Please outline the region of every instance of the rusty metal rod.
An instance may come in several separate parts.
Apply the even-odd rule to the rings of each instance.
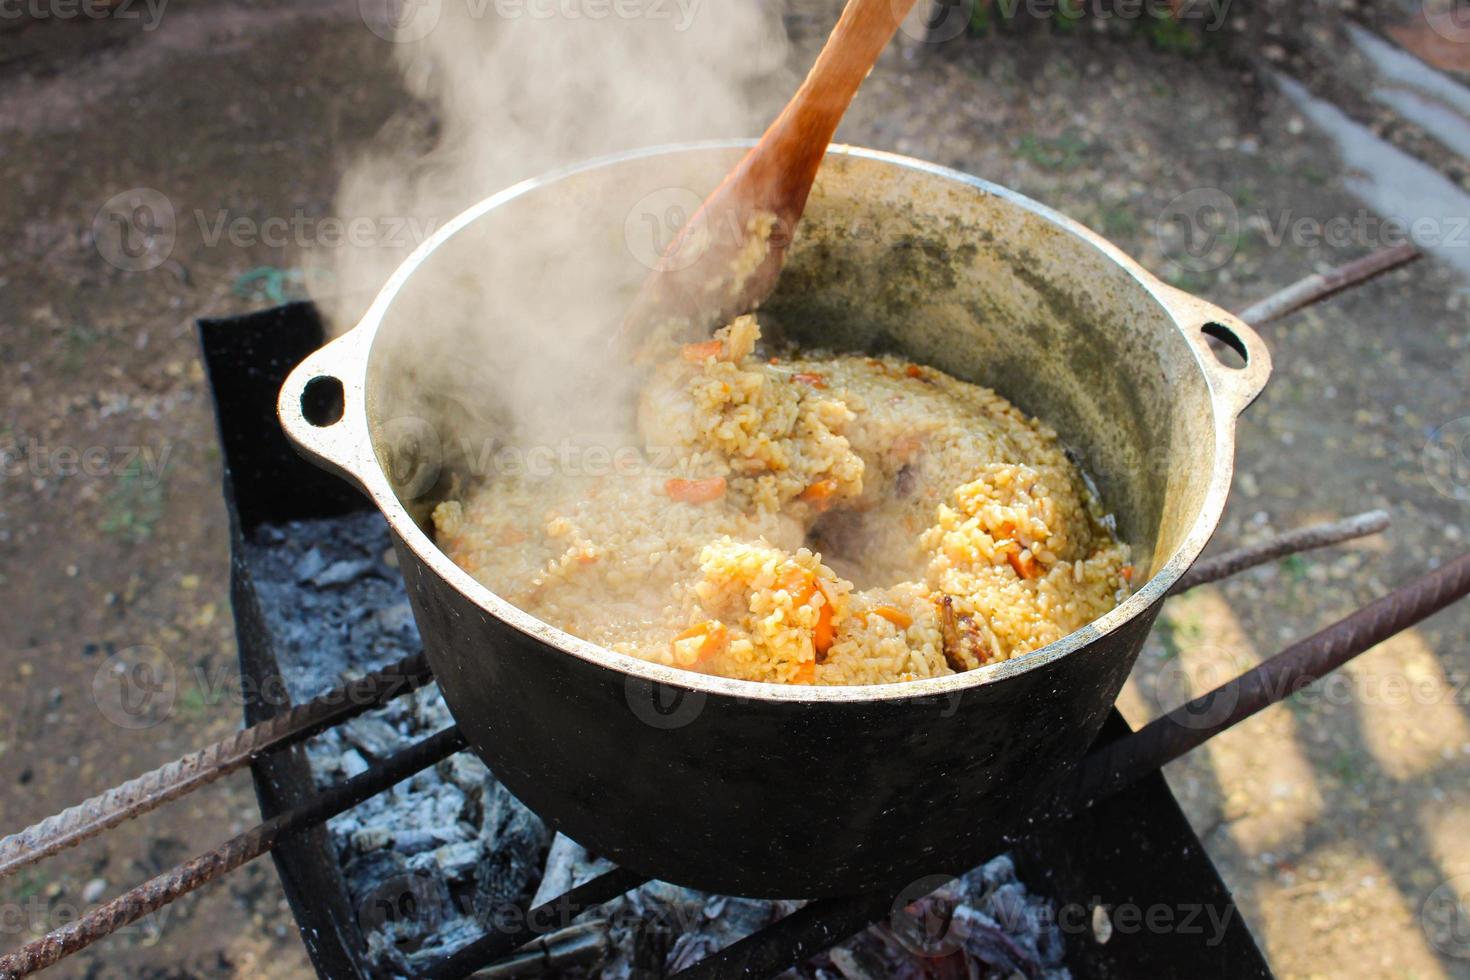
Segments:
[[[316,825],[355,806],[412,775],[467,747],[457,727],[450,727],[399,752],[365,772],[323,791],[301,806],[285,812],[237,836],[218,847],[164,873],[13,952],[0,957],[0,980],[10,980],[37,972],[107,936],[138,919],[215,880],[268,851],[286,835]]]
[[[459,980],[489,964],[496,962],[549,932],[570,926],[575,918],[589,909],[605,903],[646,883],[649,877],[619,867],[615,867],[528,911],[518,930],[489,933],[465,945],[442,960],[430,965],[422,974],[425,980]]]
[[[1237,548],[1197,562],[1172,587],[1169,594],[1175,595],[1204,584],[1227,578],[1247,569],[1290,555],[1334,545],[1381,532],[1390,525],[1390,516],[1382,510],[1373,510],[1339,521],[1322,523],[1286,532],[1261,543]]]
[[[1310,275],[1259,301],[1237,311],[1238,316],[1250,325],[1261,325],[1275,321],[1344,290],[1366,282],[1377,276],[1416,260],[1422,256],[1411,242],[1379,250],[1364,257],[1323,273]]]
[[[1268,706],[1289,697],[1366,650],[1470,594],[1470,554],[1462,555],[1291,646],[1244,674],[1154,720],[1136,732],[1094,751],[1079,767],[1076,778],[1064,792],[1065,808],[1075,811],[1124,788],[1139,777],[1156,770]]]
[[[40,860],[167,803],[240,768],[265,752],[291,745],[428,683],[433,675],[422,653],[416,653],[376,672],[357,679],[258,724],[133,779],[0,840],[0,879]]]

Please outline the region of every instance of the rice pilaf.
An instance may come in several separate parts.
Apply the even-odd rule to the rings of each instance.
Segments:
[[[992,391],[893,356],[804,354],[756,357],[759,328],[753,316],[742,316],[704,343],[686,345],[656,367],[641,393],[637,422],[644,449],[638,464],[597,473],[499,474],[436,508],[433,516],[439,546],[481,583],[531,614],[584,639],[645,660],[742,679],[788,683],[873,684],[947,675],[1022,655],[1063,637],[1113,608],[1130,584],[1127,548],[1109,534],[1100,504],[1049,428]]]

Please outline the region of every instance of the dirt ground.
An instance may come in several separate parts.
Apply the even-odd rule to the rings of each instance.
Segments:
[[[251,218],[328,215],[341,169],[404,98],[382,40],[365,27],[353,2],[182,5],[145,32],[138,22],[0,24],[0,418],[0,586],[7,629],[0,633],[0,665],[10,679],[0,702],[0,829],[8,832],[236,728],[241,713],[224,680],[234,662],[225,520],[211,411],[191,332],[194,318],[261,308],[297,288],[293,250],[209,240],[194,211]],[[1284,214],[1322,219],[1359,212],[1334,147],[1266,83],[1235,66],[1132,42],[1026,36],[891,50],[865,87],[838,138],[952,165],[1027,193],[1099,230],[1173,282],[1233,308],[1372,246],[1276,243],[1260,228]],[[1269,710],[1170,768],[1169,777],[1277,972],[1284,977],[1470,977],[1464,898],[1470,891],[1470,650],[1470,603],[1437,616],[1357,661],[1338,683]],[[1293,559],[1172,600],[1124,695],[1123,709],[1135,726],[1465,548],[1470,512],[1464,469],[1431,479],[1422,459],[1435,429],[1470,415],[1466,284],[1440,259],[1430,259],[1265,330],[1277,367],[1272,384],[1240,423],[1238,481],[1215,547],[1378,506],[1393,514],[1392,530],[1360,544]],[[57,975],[299,977],[311,972],[272,868],[264,862],[67,962]],[[256,822],[249,780],[239,775],[126,830],[0,884],[0,944],[9,947]],[[105,201],[136,187],[160,191],[180,219],[168,262],[137,272],[92,229]],[[1227,194],[1246,220],[1222,263],[1182,262],[1160,222],[1181,194],[1212,188]],[[109,658],[141,646],[162,651],[179,681],[169,712],[145,727],[108,699]],[[1446,909],[1460,915],[1458,933],[1435,929]]]

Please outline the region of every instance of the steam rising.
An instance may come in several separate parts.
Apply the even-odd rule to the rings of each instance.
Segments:
[[[344,218],[363,216],[408,229],[410,234],[366,247],[344,247],[313,257],[316,300],[338,333],[357,322],[378,289],[424,233],[476,202],[520,180],[607,153],[662,143],[758,135],[795,85],[784,65],[786,41],[776,3],[694,0],[421,0],[401,10],[393,56],[418,107],[387,122],[374,150],[350,167],[339,189],[337,211]],[[504,240],[483,255],[488,270],[494,268]],[[514,297],[501,296],[501,308],[517,307]],[[373,28],[392,37],[384,24]]]

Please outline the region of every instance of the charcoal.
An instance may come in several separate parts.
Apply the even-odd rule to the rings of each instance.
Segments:
[[[413,721],[426,734],[431,734],[453,725],[453,719],[438,690],[437,685],[420,689],[413,696]]]
[[[349,838],[352,848],[363,853],[387,847],[392,844],[394,837],[393,831],[389,827],[375,826],[358,829],[352,831]]]
[[[469,753],[459,753],[451,757],[439,766],[441,774],[468,795],[479,798],[490,778],[489,769],[477,757]]]
[[[675,922],[685,927],[686,931],[675,942],[668,961],[668,968],[672,972],[692,966],[707,956],[769,925],[774,919],[774,903],[767,901],[713,895],[699,905],[700,917],[692,921],[675,918]]]
[[[1017,973],[1029,980],[1038,980],[1042,975],[1042,967],[1038,959],[1026,953],[998,922],[987,915],[963,904],[955,910],[953,926],[961,937],[964,949],[974,958],[1001,971],[1005,975]]]
[[[348,749],[341,754],[340,761],[340,769],[349,779],[365,772],[371,767],[359,752],[354,749]]]
[[[382,718],[366,715],[355,719],[341,726],[341,732],[346,739],[368,757],[377,760],[385,759],[400,749],[407,747],[407,741],[397,729]]]
[[[382,848],[349,860],[343,869],[358,915],[359,924],[367,931],[385,933],[396,948],[415,947],[436,933],[451,909],[451,901],[447,885],[436,869],[412,869],[399,853]]]
[[[422,976],[428,966],[435,963],[483,935],[483,931],[473,918],[457,915],[442,921],[437,932],[431,937],[426,937],[422,945],[406,954],[407,968],[396,975],[407,977]]]
[[[326,567],[327,561],[319,548],[311,548],[297,563],[293,569],[294,580],[299,583],[308,583]]]
[[[469,880],[475,871],[483,855],[483,846],[481,842],[473,840],[463,840],[438,847],[431,851],[423,852],[412,857],[407,864],[412,869],[425,869],[435,865],[445,879],[452,882]]]
[[[403,951],[399,950],[389,932],[372,929],[365,929],[366,939],[366,961],[372,965],[373,976],[383,977],[406,977],[412,975],[412,966]]]
[[[371,614],[371,622],[373,627],[390,634],[409,634],[417,635],[417,628],[410,605],[406,601],[397,603],[375,610]]]
[[[377,563],[374,559],[338,560],[309,577],[306,581],[319,588],[328,588],[344,586],[374,571]]]
[[[442,831],[417,828],[395,830],[392,837],[393,848],[402,855],[411,856],[436,849],[449,842]]]
[[[592,856],[582,847],[563,835],[557,834],[549,849],[541,882],[532,900],[532,906],[542,905],[590,879],[613,868],[612,863]]]
[[[476,914],[482,922],[490,923],[509,907],[526,907],[542,877],[544,862],[552,837],[551,832],[539,818],[522,804],[501,784],[493,780],[486,784],[482,801],[483,812],[481,838],[486,850],[476,873],[474,904]]]

